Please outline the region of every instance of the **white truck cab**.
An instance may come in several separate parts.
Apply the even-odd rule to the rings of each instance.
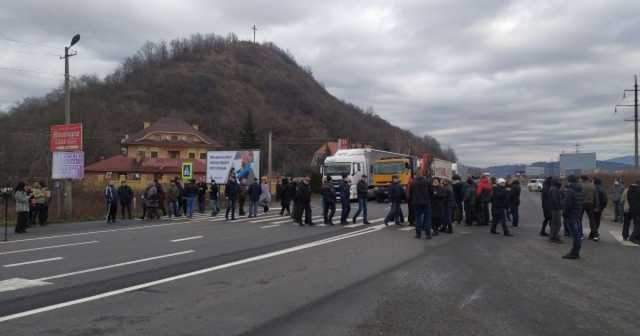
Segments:
[[[370,196],[373,196],[373,189],[372,176],[373,163],[380,158],[387,156],[394,153],[368,148],[359,148],[357,149],[349,149],[339,150],[332,156],[326,158],[321,171],[323,177],[330,176],[334,185],[337,187],[342,179],[342,175],[348,175],[351,182],[350,199],[354,200],[357,199],[357,191],[356,187],[358,182],[366,175],[369,186]]]

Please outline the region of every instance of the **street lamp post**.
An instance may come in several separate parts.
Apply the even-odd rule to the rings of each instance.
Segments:
[[[69,59],[71,57],[77,55],[77,52],[70,53],[70,48],[77,43],[80,39],[80,34],[75,34],[72,39],[69,46],[65,46],[64,50],[65,70],[65,124],[70,124],[71,122],[70,90]],[[64,180],[64,198],[65,216],[67,219],[71,219],[72,213],[72,185],[71,180]]]

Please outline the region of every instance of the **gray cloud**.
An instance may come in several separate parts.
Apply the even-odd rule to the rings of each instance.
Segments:
[[[61,62],[56,56],[75,31],[83,36],[72,64],[73,73],[107,75],[127,56],[133,54],[146,41],[167,40],[196,33],[236,33],[242,40],[251,38],[250,25],[259,25],[259,41],[272,41],[293,53],[300,63],[311,66],[316,78],[338,97],[365,107],[373,107],[378,114],[395,124],[419,134],[430,134],[456,149],[461,160],[469,164],[482,165],[548,160],[580,143],[584,150],[597,151],[600,159],[632,153],[632,124],[622,122],[629,112],[613,114],[613,104],[620,102],[621,90],[630,86],[635,63],[640,55],[640,19],[640,2],[584,0],[579,2],[566,0],[514,1],[497,0],[477,1],[420,0],[351,2],[328,0],[315,2],[286,0],[280,1],[105,1],[96,0],[82,2],[67,0],[52,2],[25,0],[4,4],[0,10],[0,44],[5,52],[0,57],[0,67],[24,69],[31,72],[0,70],[0,107],[29,96],[40,95],[60,85]]]

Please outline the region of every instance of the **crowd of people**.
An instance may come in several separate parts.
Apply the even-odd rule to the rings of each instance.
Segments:
[[[15,228],[15,232],[19,234],[26,233],[29,227],[37,225],[43,226],[47,225],[49,214],[49,204],[51,197],[51,193],[44,182],[36,182],[31,185],[26,184],[23,182],[19,182],[14,190],[14,197],[16,201],[16,206],[17,220]]]

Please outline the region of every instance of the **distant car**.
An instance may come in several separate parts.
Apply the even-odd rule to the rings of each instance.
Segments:
[[[529,191],[532,192],[541,192],[543,188],[544,179],[534,179],[530,180],[527,186]]]

